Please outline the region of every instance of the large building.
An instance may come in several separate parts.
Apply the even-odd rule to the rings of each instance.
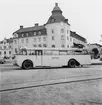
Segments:
[[[13,39],[12,38],[8,39],[4,38],[4,40],[0,41],[0,57],[11,58],[13,55]]]
[[[53,8],[52,13],[48,20],[44,25],[39,25],[37,22],[33,27],[29,27],[25,28],[22,26],[20,26],[20,29],[14,32],[13,35],[13,52],[14,54],[18,52],[20,48],[25,47],[27,48],[38,47],[59,48],[65,48],[76,47],[77,44],[81,45],[86,46],[86,39],[82,37],[74,32],[70,31],[70,24],[68,23],[68,19],[65,18],[62,13],[62,10],[59,8],[58,3],[55,3],[55,7]]]

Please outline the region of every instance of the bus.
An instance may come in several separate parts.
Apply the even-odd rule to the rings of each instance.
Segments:
[[[36,67],[55,67],[66,66],[72,68],[77,67],[75,66],[86,65],[90,65],[91,63],[91,59],[90,55],[86,49],[70,48],[65,49],[51,48],[22,48],[19,53],[15,55],[16,63],[18,66],[24,69],[30,69]]]

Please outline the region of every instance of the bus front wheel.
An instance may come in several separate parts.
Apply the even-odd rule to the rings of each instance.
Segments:
[[[22,67],[24,69],[30,69],[34,66],[33,65],[32,61],[28,60],[27,60],[23,62]]]
[[[69,60],[68,65],[68,67],[73,68],[76,66],[76,61],[74,59],[70,59],[72,60]]]

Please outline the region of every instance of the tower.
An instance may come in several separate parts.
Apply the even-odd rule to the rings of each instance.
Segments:
[[[48,42],[48,47],[50,48],[54,47],[57,48],[68,48],[70,44],[69,38],[70,40],[69,36],[70,38],[70,24],[68,23],[68,19],[67,19],[63,16],[62,11],[58,5],[58,3],[55,3],[55,6],[52,11],[52,14],[49,18],[46,24],[45,25],[45,26],[47,30],[47,42],[48,40],[47,44]]]

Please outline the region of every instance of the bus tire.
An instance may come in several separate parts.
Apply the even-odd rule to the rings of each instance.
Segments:
[[[70,59],[68,63],[68,67],[72,68],[76,67],[76,60],[72,59]]]
[[[25,60],[22,65],[22,68],[25,69],[31,69],[33,66],[33,62],[30,60]]]

